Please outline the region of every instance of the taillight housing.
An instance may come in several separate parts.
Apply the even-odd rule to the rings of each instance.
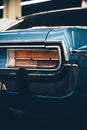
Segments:
[[[44,69],[42,70],[50,69],[48,70],[54,69],[58,69],[60,67],[61,61],[61,53],[60,48],[59,46],[55,47],[50,46],[43,48],[36,48],[20,49],[8,49],[7,52],[7,67],[10,68],[8,67],[13,68],[21,68],[36,69]]]

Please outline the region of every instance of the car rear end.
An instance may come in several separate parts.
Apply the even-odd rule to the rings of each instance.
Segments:
[[[72,96],[76,89],[76,85],[78,76],[78,65],[74,62],[71,61],[70,49],[70,45],[72,48],[72,40],[71,40],[71,44],[69,40],[73,38],[72,37],[71,35],[71,31],[64,29],[42,28],[44,29],[34,29],[15,31],[11,31],[1,32],[0,35],[0,40],[1,38],[0,45],[0,73],[1,89],[0,93],[1,99],[0,99],[2,104],[9,107],[17,107],[28,108],[32,107],[36,109],[36,105],[37,107],[39,106],[43,108],[43,105],[48,106],[48,101],[50,100],[51,106],[53,106],[53,101],[56,101],[64,99],[63,101]]]

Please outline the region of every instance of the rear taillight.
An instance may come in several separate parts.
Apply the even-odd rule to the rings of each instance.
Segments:
[[[59,59],[61,59],[60,52],[58,48],[46,48],[42,49],[18,49],[12,50],[14,49],[8,49],[7,54],[8,52],[7,63],[7,67],[8,67],[17,68],[15,67],[22,68],[37,69],[54,69],[58,67],[60,63],[61,60]]]

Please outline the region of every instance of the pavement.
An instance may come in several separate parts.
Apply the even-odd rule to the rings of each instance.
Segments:
[[[46,115],[42,114],[42,115],[40,114],[28,112],[24,112],[26,113],[24,114],[20,111],[15,113],[6,109],[7,110],[1,110],[0,113],[0,128],[3,128],[1,129],[0,130],[6,129],[7,130],[15,130],[19,129],[18,130],[22,129],[26,130],[28,129],[33,130],[37,129],[35,130],[50,130],[50,129],[54,130],[58,129],[56,130],[72,130],[72,129],[74,130],[79,129],[79,128],[83,130],[87,128],[87,113],[81,112],[83,113],[58,113],[58,112],[53,115],[53,113],[47,114]]]

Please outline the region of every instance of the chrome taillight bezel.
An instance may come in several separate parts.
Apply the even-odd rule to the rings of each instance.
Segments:
[[[29,46],[26,48],[11,48],[7,49],[7,61],[6,68],[18,69],[17,68],[19,69],[19,67],[15,67],[14,64],[15,64],[14,61],[14,56],[15,55],[11,54],[12,58],[13,56],[12,60],[13,58],[12,65],[14,66],[10,66],[9,63],[9,52],[17,50],[23,50],[28,49],[26,50],[31,49],[39,49],[37,48],[42,49],[57,49],[59,57],[59,65],[55,68],[32,68],[34,69],[30,68],[25,68],[28,70],[35,70],[40,71],[38,70],[43,71],[52,71],[59,70],[61,66],[62,62],[61,49],[59,45],[55,45],[43,46],[44,45],[39,46],[39,45],[36,46],[32,45],[34,46]]]

